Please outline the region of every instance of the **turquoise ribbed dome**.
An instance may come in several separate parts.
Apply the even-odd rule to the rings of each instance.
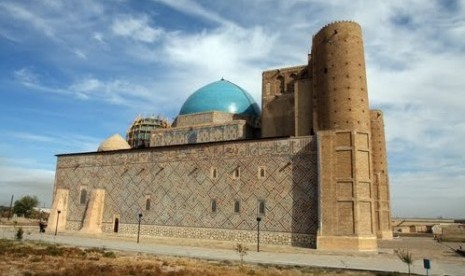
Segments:
[[[220,80],[209,84],[197,90],[186,100],[181,109],[179,115],[185,115],[195,113],[217,111],[252,116],[259,117],[260,113],[260,110],[257,104],[250,95],[245,90],[231,82],[222,79]]]

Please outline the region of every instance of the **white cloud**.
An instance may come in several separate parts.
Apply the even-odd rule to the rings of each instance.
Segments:
[[[70,85],[69,90],[80,99],[91,100],[97,100],[104,101],[115,104],[130,105],[143,101],[151,100],[152,95],[149,90],[149,89],[141,85],[133,83],[129,81],[117,79],[113,80],[105,81],[90,77],[88,78],[84,78]]]
[[[52,25],[46,20],[42,18],[32,11],[23,6],[5,2],[0,4],[0,8],[6,10],[10,16],[28,23],[34,28],[38,30],[47,36],[51,38],[55,39],[55,31]]]
[[[193,15],[197,17],[219,23],[223,25],[234,25],[232,22],[227,20],[221,16],[214,12],[205,8],[197,2],[189,0],[180,0],[176,1],[164,0],[154,0],[155,2],[159,2],[164,4],[183,13]]]
[[[276,36],[268,33],[259,27],[246,29],[235,26],[226,26],[210,31],[204,31],[196,34],[174,33],[167,37],[164,47],[164,62],[170,67],[173,90],[178,91],[180,96],[185,98],[196,89],[210,82],[216,81],[223,77],[241,86],[250,92],[259,103],[260,98],[261,82],[257,81],[261,76],[261,70],[256,64],[269,56],[276,41]],[[174,80],[174,79],[183,79],[182,83]]]
[[[86,152],[95,151],[103,139],[100,137],[96,137],[88,136],[77,133],[73,133],[69,132],[65,133],[44,133],[38,134],[24,131],[22,132],[6,132],[4,133],[6,137],[11,138],[23,145],[32,145],[37,148],[45,145],[53,147],[54,151],[63,152]],[[23,162],[28,159],[20,159],[16,158],[9,161],[21,166],[30,168],[39,164],[32,162]],[[4,143],[2,142],[0,146]]]
[[[30,133],[22,132],[13,132],[8,134],[9,136],[14,137],[18,139],[26,140],[36,142],[50,142],[54,140],[54,139],[48,136],[43,135],[39,135]]]
[[[134,40],[143,42],[152,43],[156,41],[163,33],[162,29],[149,26],[148,18],[146,16],[142,16],[139,18],[128,17],[127,16],[113,20],[112,29],[114,34],[125,37],[128,37]]]
[[[21,69],[14,71],[14,76],[16,80],[26,86],[31,87],[36,86],[39,82],[39,78],[37,74],[30,68],[21,68]]]
[[[87,55],[81,50],[79,49],[75,49],[72,51],[76,54],[75,55],[82,59],[87,59]]]
[[[94,32],[94,33],[92,37],[97,41],[101,43],[105,43],[103,36],[103,34],[98,32]]]

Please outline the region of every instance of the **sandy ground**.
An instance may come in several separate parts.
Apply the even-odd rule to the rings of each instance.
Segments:
[[[399,272],[407,272],[407,266],[399,260],[394,251],[407,250],[412,253],[414,259],[413,272],[424,275],[423,262],[424,257],[431,260],[433,268],[429,275],[465,275],[465,258],[454,253],[451,248],[465,247],[465,244],[455,243],[438,243],[430,237],[402,237],[389,241],[379,241],[379,252],[327,251],[285,246],[268,245],[262,244],[260,248],[260,253],[256,253],[256,244],[243,244],[249,248],[249,254],[244,258],[251,270],[258,272],[256,265],[278,265],[306,267],[326,267]],[[239,257],[233,249],[236,244],[235,242],[208,240],[184,239],[140,236],[141,244],[136,244],[134,235],[109,234],[93,235],[84,235],[74,232],[60,233],[55,237],[51,234],[38,234],[38,227],[25,227],[25,240],[35,240],[69,244],[84,247],[97,247],[115,251],[120,257],[131,258],[131,254],[136,254],[137,259],[143,256],[151,258],[166,258],[166,256],[184,256],[182,263],[197,258],[205,259],[231,267],[237,267]],[[12,238],[13,234],[11,227],[0,227],[0,238]],[[302,275],[300,274],[278,274],[274,269],[272,274],[259,274],[262,275]],[[299,271],[291,273],[301,273],[303,269],[296,269]],[[334,275],[325,273],[316,275]],[[106,259],[101,257],[99,263]],[[237,275],[235,274],[226,274],[221,272],[225,275]],[[333,272],[339,275],[341,272]],[[92,267],[92,262],[88,263]]]

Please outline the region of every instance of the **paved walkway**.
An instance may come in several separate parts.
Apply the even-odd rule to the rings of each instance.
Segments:
[[[325,252],[314,250],[308,250],[304,252],[291,253],[263,252],[258,252],[252,251],[256,248],[250,248],[248,254],[244,257],[244,261],[251,263],[259,263],[323,267],[340,268],[394,272],[407,272],[407,265],[401,262],[392,252],[364,253],[349,252],[345,254],[342,252]],[[105,235],[91,236],[86,236],[67,233],[59,233],[56,237],[52,234],[40,234],[36,232],[24,235],[26,240],[40,240],[48,242],[84,247],[97,247],[115,251],[131,251],[170,256],[191,257],[213,260],[224,260],[239,261],[240,259],[237,253],[231,249],[221,249],[176,245],[158,244],[152,240],[141,237],[141,242],[137,244],[134,237],[120,237],[116,239]],[[431,266],[430,275],[465,275],[465,268],[462,264],[431,260]],[[423,267],[423,260],[415,260],[412,269],[412,273],[427,275]],[[3,229],[1,232],[0,237],[5,238],[10,238],[14,237],[14,231]]]

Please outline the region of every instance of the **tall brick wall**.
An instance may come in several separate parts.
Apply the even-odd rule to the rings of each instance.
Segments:
[[[375,218],[378,238],[385,239],[391,239],[392,237],[390,201],[389,185],[387,161],[386,146],[385,138],[383,113],[379,110],[370,110],[371,119],[372,147],[373,180],[373,184],[375,204]]]
[[[251,235],[255,232],[259,201],[264,201],[266,208],[260,228],[269,234],[271,242],[281,243],[285,240],[292,244],[315,247],[314,239],[317,231],[317,179],[315,145],[310,137],[298,138],[215,143],[96,153],[59,156],[56,175],[56,188],[69,190],[69,199],[67,221],[68,229],[79,230],[82,226],[87,203],[81,204],[80,192],[83,186],[89,191],[96,189],[105,189],[105,202],[102,222],[104,231],[113,231],[115,218],[118,218],[122,233],[137,223],[137,215],[142,212],[144,229],[155,234],[162,232],[177,236],[203,237],[198,229],[203,229],[220,237],[230,236],[241,241],[241,235]],[[240,212],[236,213],[233,206],[237,200],[240,205]],[[216,212],[211,211],[212,200],[216,200],[217,206]],[[150,198],[150,210],[146,210],[147,198]],[[225,229],[236,235],[224,234]],[[260,175],[260,168],[264,168],[264,175]],[[216,168],[216,178],[211,172]],[[238,178],[235,174],[236,170],[240,171]],[[163,232],[162,228],[172,230]]]
[[[371,181],[370,144],[367,133],[352,131],[327,131],[318,131],[318,152],[320,183],[320,225],[318,241],[318,248],[335,249],[348,249],[371,250],[376,248],[376,242],[373,206],[373,190]]]
[[[313,111],[312,104],[313,106],[312,84],[310,79],[300,79],[296,81],[295,88],[295,117],[294,121],[295,125],[295,136],[306,136],[314,134],[313,123]]]

